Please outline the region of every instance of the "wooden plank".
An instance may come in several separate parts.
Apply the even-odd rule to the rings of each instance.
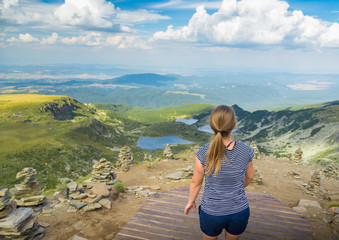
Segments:
[[[135,218],[133,216],[129,222],[138,224],[143,225],[153,226],[155,227],[167,229],[182,232],[189,232],[194,235],[201,235],[201,232],[199,224],[192,224],[181,221],[176,221],[171,224],[167,222],[163,222],[158,219],[154,218],[153,219],[149,216],[146,216],[146,218],[140,217],[143,215],[139,215],[139,216]]]
[[[199,221],[197,217],[186,215],[180,214],[176,214],[164,212],[152,210],[140,208],[138,212],[145,213],[152,215],[161,216],[174,219],[181,220],[189,222],[196,222],[198,223]]]
[[[120,233],[128,236],[135,237],[135,239],[142,238],[150,240],[167,240],[180,239],[178,238],[169,237],[167,236],[158,234],[150,233],[144,231],[136,230],[125,227],[118,233]]]
[[[171,225],[176,225],[187,226],[192,228],[196,228],[197,226],[200,230],[200,227],[199,222],[187,222],[180,220],[175,219],[162,216],[146,214],[145,213],[137,212],[131,219],[132,222],[135,219],[143,219],[147,220],[156,221]]]
[[[115,240],[148,239],[152,240],[181,239],[195,240],[201,239],[201,232],[199,222],[198,213],[191,211],[188,216],[183,214],[187,201],[189,193],[189,186],[185,186],[179,188],[152,195],[147,200],[140,208],[137,213],[133,216],[122,230],[116,235]],[[284,204],[274,198],[269,194],[246,192],[247,197],[249,201],[251,212],[249,223],[247,229],[240,239],[255,240],[271,240],[275,239],[288,240],[295,240],[299,239],[308,240],[312,240],[312,234],[310,225],[306,218],[300,215]],[[200,203],[202,195],[201,192],[198,198],[197,207]],[[225,239],[224,233],[218,238],[221,240]]]
[[[125,234],[119,232],[115,237],[114,240],[140,240],[138,239],[142,240],[146,240],[149,238],[143,238],[135,236],[133,236]]]
[[[136,223],[132,223],[128,222],[125,227],[128,228],[135,230],[140,231],[146,232],[152,234],[156,234],[162,236],[173,237],[171,238],[180,239],[195,240],[200,237],[201,237],[201,234],[192,234],[189,230],[189,232],[178,231],[174,230],[170,230],[165,228],[157,227],[158,226],[141,225]]]

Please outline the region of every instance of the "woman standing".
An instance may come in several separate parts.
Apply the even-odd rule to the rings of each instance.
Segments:
[[[202,202],[199,208],[200,227],[203,233],[203,240],[216,240],[221,233],[225,228],[226,240],[237,240],[246,228],[250,214],[248,201],[244,189],[254,178],[254,173],[252,160],[254,152],[253,148],[242,142],[232,140],[232,131],[236,126],[236,117],[233,108],[225,105],[220,105],[210,114],[210,127],[214,131],[215,135],[212,142],[203,146],[198,152],[196,156],[194,173],[191,182],[189,199],[185,209],[186,216],[191,209],[196,210],[195,200],[199,192],[205,176],[205,184]]]

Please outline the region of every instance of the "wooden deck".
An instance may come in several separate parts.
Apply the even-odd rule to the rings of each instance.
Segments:
[[[156,240],[182,239],[193,240],[198,240],[202,239],[201,231],[199,225],[198,213],[191,211],[188,216],[183,214],[184,209],[189,195],[189,186],[185,186],[177,189],[166,191],[150,196],[137,212],[120,231],[113,240],[151,239]],[[293,211],[292,209],[278,201],[268,194],[246,192],[250,204],[251,214],[248,226],[240,239],[263,240],[283,239],[290,240],[308,240],[312,239],[311,227],[307,219]],[[201,193],[197,199],[197,206],[201,202]],[[225,239],[224,233],[218,239]]]

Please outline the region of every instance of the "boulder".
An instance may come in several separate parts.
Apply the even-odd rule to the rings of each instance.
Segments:
[[[70,205],[78,209],[80,209],[86,206],[88,204],[80,201],[75,200],[71,200],[69,203],[69,205]]]
[[[3,229],[13,229],[19,226],[22,222],[26,220],[33,214],[33,210],[30,208],[18,208],[13,211],[5,218],[0,220],[0,228]]]
[[[180,171],[178,172],[177,172],[170,174],[169,174],[165,177],[169,179],[177,180],[181,179],[183,176],[184,172]]]
[[[99,203],[96,203],[88,205],[83,208],[84,210],[84,211],[88,212],[91,211],[101,208],[102,204],[101,206]]]
[[[317,208],[322,209],[319,203],[316,201],[304,199],[300,199],[298,206],[301,207],[310,208],[308,207],[313,207]]]
[[[99,194],[105,197],[109,196],[109,192],[105,184],[103,184],[98,182],[96,183],[95,183],[91,189],[91,192],[94,194],[99,195]]]
[[[108,209],[111,209],[112,204],[111,201],[110,201],[107,199],[101,199],[98,203],[104,207]]]
[[[77,187],[77,183],[73,181],[71,181],[71,182],[67,184],[67,186],[69,190],[70,193],[71,191],[71,193],[76,191],[78,186]]]

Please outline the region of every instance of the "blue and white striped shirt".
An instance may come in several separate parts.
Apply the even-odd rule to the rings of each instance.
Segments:
[[[244,210],[249,206],[243,185],[246,171],[249,163],[253,160],[254,151],[252,147],[240,141],[236,141],[232,150],[225,150],[226,160],[221,162],[221,168],[217,175],[212,174],[210,175],[205,175],[205,184],[201,207],[204,212],[211,215],[218,216],[233,214]],[[210,144],[205,144],[198,152],[196,155],[204,167],[204,160],[209,148]]]

